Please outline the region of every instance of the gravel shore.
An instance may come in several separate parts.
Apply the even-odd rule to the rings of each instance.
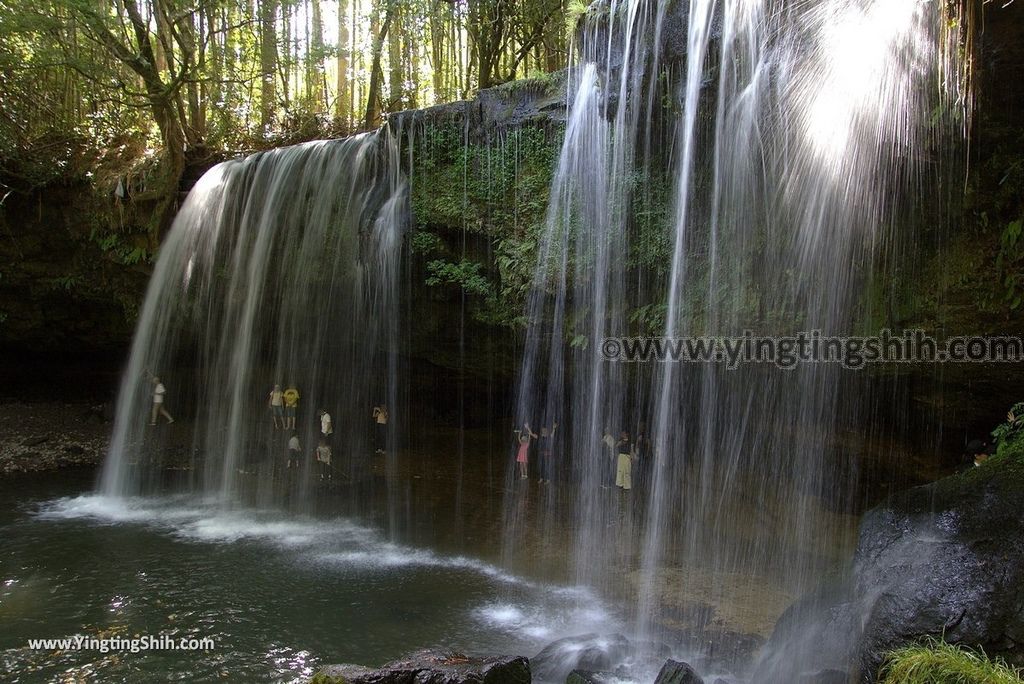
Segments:
[[[101,462],[108,448],[112,426],[110,408],[102,404],[49,402],[34,403],[4,402],[0,404],[0,475],[48,471],[71,467],[96,466]]]

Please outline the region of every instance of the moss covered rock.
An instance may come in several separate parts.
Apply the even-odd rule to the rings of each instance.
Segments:
[[[863,682],[872,682],[886,652],[928,637],[943,637],[949,642],[980,648],[1014,662],[1024,661],[1024,445],[1018,444],[980,466],[895,496],[864,516],[850,579],[840,586],[825,589],[794,604],[779,621],[761,665],[766,681],[781,681],[778,677],[793,676],[792,663],[800,663],[803,670],[853,665]]]

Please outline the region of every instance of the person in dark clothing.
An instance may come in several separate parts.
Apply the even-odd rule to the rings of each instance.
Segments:
[[[628,491],[632,489],[632,468],[635,455],[633,444],[628,431],[622,431],[616,445],[617,455],[616,486],[624,491]]]
[[[542,426],[538,440],[539,444],[539,469],[540,475],[539,482],[544,483],[550,483],[554,475],[555,468],[554,457],[554,438],[558,425],[555,421],[550,429],[546,426]]]

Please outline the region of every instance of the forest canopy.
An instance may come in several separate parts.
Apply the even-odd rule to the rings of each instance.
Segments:
[[[478,89],[559,69],[567,62],[569,17],[583,11],[581,0],[111,0],[0,0],[0,168],[6,184],[25,189],[74,175],[83,158],[114,154],[134,158],[159,155],[167,182],[177,184],[189,154],[213,151],[242,151],[327,135],[338,136],[378,126],[385,113],[466,98]]]

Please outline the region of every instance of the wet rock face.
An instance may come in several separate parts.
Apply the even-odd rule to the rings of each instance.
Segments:
[[[652,671],[671,655],[671,648],[665,644],[654,642],[632,641],[621,634],[600,635],[593,633],[562,638],[547,645],[530,662],[535,681],[561,683],[570,680],[578,683],[611,684],[622,681],[636,681],[644,679],[642,672]]]
[[[655,684],[704,684],[702,678],[686,663],[673,660],[668,660],[661,669],[655,681]]]
[[[984,466],[899,495],[865,515],[850,580],[837,587],[797,601],[780,619],[760,665],[763,681],[800,681],[803,676],[853,667],[857,677],[866,682],[872,682],[886,652],[929,636],[942,637],[948,642],[983,648],[985,652],[1018,663],[1024,661],[1024,460],[1018,454],[994,459]],[[786,663],[802,663],[801,672],[794,673]],[[836,675],[810,681],[841,681]]]
[[[566,103],[567,69],[537,78],[525,79],[478,91],[473,99],[436,105],[424,109],[404,111],[388,115],[388,126],[395,132],[406,130],[412,126],[438,127],[453,122],[463,125],[467,142],[477,144],[486,142],[493,136],[508,130],[526,126],[544,127],[563,123],[566,116]]]
[[[355,665],[328,665],[315,675],[310,684],[529,684],[531,677],[529,661],[525,657],[501,656],[478,658],[451,652],[421,651],[376,669]]]
[[[860,658],[866,671],[875,671],[880,653],[922,635],[942,635],[949,642],[982,646],[987,653],[1024,657],[1024,490],[1021,486],[1024,465],[1002,461],[911,491],[864,517],[856,562],[856,594],[875,598],[871,609],[867,611]]]
[[[625,636],[618,634],[604,636],[596,634],[585,635],[563,638],[549,644],[530,661],[532,670],[536,678],[540,681],[563,682],[575,670],[590,672],[607,671],[625,659],[630,654],[631,644]]]

